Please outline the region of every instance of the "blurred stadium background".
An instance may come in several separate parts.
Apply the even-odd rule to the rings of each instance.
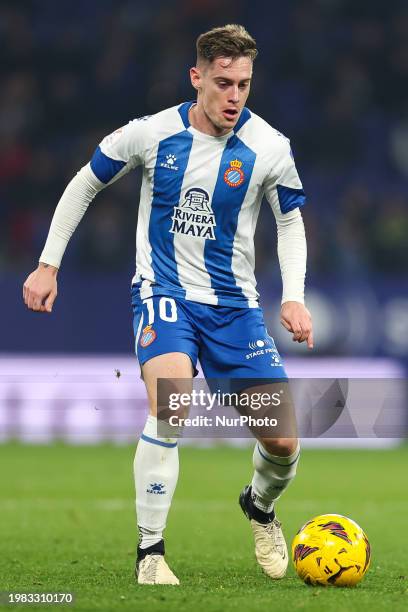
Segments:
[[[312,355],[292,341],[279,324],[280,275],[276,256],[274,219],[265,202],[257,229],[257,273],[262,300],[270,329],[290,368],[317,376],[328,366],[333,377],[340,367],[343,376],[405,376],[408,363],[408,94],[408,8],[404,1],[298,0],[282,3],[234,1],[204,0],[142,2],[106,0],[69,1],[27,0],[18,3],[0,2],[1,63],[0,122],[0,291],[2,298],[0,326],[0,437],[42,440],[60,436],[73,440],[79,427],[81,441],[90,441],[89,432],[105,439],[115,439],[116,423],[135,423],[129,418],[138,403],[137,428],[143,421],[146,407],[133,350],[129,283],[133,272],[140,175],[136,171],[99,195],[71,240],[59,276],[59,296],[52,316],[39,316],[26,310],[21,299],[22,283],[38,261],[56,203],[73,174],[87,162],[101,137],[132,119],[193,98],[187,70],[194,61],[195,36],[208,28],[233,21],[243,23],[256,39],[260,48],[249,106],[291,139],[299,172],[309,199],[304,214],[309,244],[307,302],[314,316],[317,343]]]

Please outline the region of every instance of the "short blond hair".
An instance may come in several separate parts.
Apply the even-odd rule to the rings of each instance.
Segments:
[[[196,43],[197,53],[197,63],[204,62],[212,63],[217,57],[230,57],[234,59],[241,56],[249,57],[253,61],[257,55],[256,41],[254,39],[242,25],[236,24],[228,24],[224,26],[214,28],[209,31],[204,33],[199,36]]]

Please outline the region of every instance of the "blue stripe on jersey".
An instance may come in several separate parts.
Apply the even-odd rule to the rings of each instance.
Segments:
[[[236,134],[250,118],[251,114],[248,108],[244,107],[242,111],[239,119],[235,127],[234,126],[234,131]]]
[[[184,127],[187,129],[191,126],[188,115],[190,109],[195,102],[194,101],[190,101],[184,103],[179,106],[178,111],[180,115],[183,122]],[[233,130],[236,134],[250,118],[251,114],[248,108],[244,107],[237,123]]]
[[[217,295],[224,294],[225,298],[231,295],[245,297],[241,288],[237,286],[232,270],[233,244],[238,222],[238,216],[248,188],[256,158],[256,154],[235,135],[228,140],[222,156],[216,184],[213,195],[212,204],[216,222],[215,232],[216,240],[207,240],[204,248],[205,265],[211,279],[211,285]],[[236,159],[242,162],[241,170],[244,176],[244,180],[240,186],[229,186],[225,180],[225,174],[231,167],[230,162]]]
[[[96,177],[102,182],[106,184],[126,165],[126,162],[112,159],[104,154],[98,146],[94,153],[92,158],[90,162],[91,168]]]
[[[277,193],[281,212],[284,214],[296,208],[304,206],[306,199],[305,194],[303,189],[297,189],[277,184]]]
[[[184,126],[186,129],[190,127],[189,117],[188,116],[189,110],[194,103],[193,101],[182,103],[178,109],[178,111],[180,115],[183,122]]]
[[[164,139],[159,143],[153,181],[153,195],[149,226],[149,239],[151,247],[152,264],[157,284],[167,286],[171,285],[181,287],[178,277],[174,246],[174,234],[170,232],[174,206],[179,203],[184,174],[186,169],[193,141],[192,133],[184,131]],[[177,169],[173,170],[169,169],[166,156],[173,156]],[[184,296],[186,291],[182,290]]]

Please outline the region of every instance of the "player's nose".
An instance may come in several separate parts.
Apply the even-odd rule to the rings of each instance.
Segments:
[[[229,102],[236,103],[240,102],[239,101],[239,87],[236,85],[231,87],[230,97]]]

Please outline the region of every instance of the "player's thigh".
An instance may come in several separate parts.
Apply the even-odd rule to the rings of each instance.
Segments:
[[[273,339],[269,334],[260,308],[251,309],[218,308],[217,313],[219,320],[209,334],[203,334],[204,342],[200,355],[200,361],[211,388],[221,387],[224,391],[245,393],[248,400],[244,408],[236,406],[240,413],[261,420],[261,427],[251,427],[253,435],[258,438],[268,451],[281,456],[290,455],[297,445],[297,432],[294,405],[290,393],[286,371]]]
[[[226,378],[238,380],[249,379],[287,380],[287,376],[284,366],[273,339],[269,334],[264,322],[262,310],[258,308],[254,309],[248,308],[219,308],[211,313],[215,324],[209,329],[204,326],[201,331],[202,343],[199,357],[206,378]]]
[[[149,402],[150,413],[156,415],[158,400],[157,390],[161,380],[170,382],[170,386],[165,386],[164,392],[171,388],[175,392],[182,392],[186,387],[186,380],[190,380],[195,372],[198,350],[198,341],[194,326],[182,302],[168,296],[154,296],[144,299],[133,296],[132,302],[134,314],[135,349],[142,372],[142,377],[146,385]],[[185,382],[177,384],[178,379]]]
[[[149,402],[149,413],[157,417],[158,408],[167,408],[169,404],[169,397],[171,393],[179,395],[183,393],[191,393],[192,385],[192,381],[194,370],[190,356],[185,353],[174,352],[158,355],[151,358],[142,365],[142,376],[145,383]]]

